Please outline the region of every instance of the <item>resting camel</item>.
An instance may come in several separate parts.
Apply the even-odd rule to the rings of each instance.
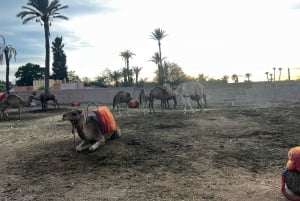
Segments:
[[[121,115],[120,110],[120,106],[122,103],[126,103],[126,116],[128,116],[128,105],[130,101],[132,98],[130,93],[125,91],[119,91],[113,98],[113,109],[114,111],[116,106],[117,108],[117,112],[118,110],[119,115]]]
[[[141,110],[144,115],[145,115],[146,111],[145,110],[146,105],[149,101],[149,95],[146,95],[146,93],[144,89],[141,89],[140,93],[139,94],[139,106],[140,112]]]
[[[22,98],[19,96],[14,94],[6,95],[5,94],[0,97],[4,97],[3,98],[0,102],[1,115],[3,115],[4,119],[8,119],[8,114],[6,111],[7,108],[18,108],[18,115],[20,121],[21,115],[21,108],[25,106],[29,106],[31,102],[32,98],[31,100],[30,98],[26,101]]]
[[[161,100],[161,108],[163,114],[166,107],[166,103],[167,99],[169,99],[173,98],[175,104],[176,102],[176,97],[172,94],[171,94],[164,88],[160,87],[156,87],[152,89],[149,94],[149,112],[153,111],[153,113],[155,112],[153,106],[154,100],[156,99]]]
[[[49,100],[53,101],[55,108],[58,108],[59,110],[59,105],[57,100],[54,94],[53,94],[48,91],[44,91],[46,92],[41,93],[37,98],[36,93],[37,92],[33,92],[31,96],[33,100],[34,99],[37,100],[41,102],[42,110],[45,111],[47,110],[47,104]]]
[[[64,121],[70,121],[73,127],[72,133],[74,133],[74,129],[76,129],[79,137],[83,140],[76,148],[76,151],[81,152],[88,149],[88,151],[92,152],[104,145],[108,139],[117,138],[121,136],[121,131],[108,107],[104,106],[100,106],[96,110],[87,112],[82,112],[84,111],[78,109],[74,109],[70,111],[64,113],[62,119]]]
[[[184,102],[184,114],[186,114],[186,108],[187,104],[188,104],[192,112],[195,112],[190,102],[190,99],[195,99],[198,97],[199,100],[201,104],[201,108],[200,111],[203,111],[204,103],[205,105],[204,98],[204,86],[201,84],[197,82],[193,81],[189,81],[182,83],[178,86],[174,92],[175,94],[180,96],[182,99],[183,104]]]

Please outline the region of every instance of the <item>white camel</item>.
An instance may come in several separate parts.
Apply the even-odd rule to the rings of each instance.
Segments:
[[[204,103],[205,105],[204,94],[204,86],[201,84],[195,81],[186,81],[188,82],[181,83],[174,91],[175,94],[181,97],[182,101],[184,104],[184,114],[186,114],[187,110],[186,108],[188,104],[189,106],[191,111],[194,113],[195,111],[192,106],[190,102],[190,100],[194,99],[194,97],[199,97],[201,103],[201,107],[200,112],[203,111]]]

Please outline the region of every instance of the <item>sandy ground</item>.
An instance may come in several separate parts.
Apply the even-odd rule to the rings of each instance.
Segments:
[[[10,110],[11,121],[0,120],[0,201],[21,200],[68,200],[72,201],[93,200],[109,201],[126,200],[159,200],[176,201],[180,200],[191,201],[199,200],[220,201],[248,201],[259,200],[282,201],[286,200],[280,192],[280,177],[287,161],[287,153],[290,148],[300,144],[300,103],[296,104],[279,104],[273,107],[261,108],[236,107],[220,108],[210,108],[201,113],[200,112],[183,114],[181,110],[167,110],[163,115],[159,110],[154,114],[148,114],[144,116],[136,109],[129,109],[129,117],[115,115],[123,134],[121,138],[108,141],[105,146],[93,153],[74,153],[74,146],[70,123],[61,121],[63,112],[70,109],[66,107],[60,109],[43,112],[36,108],[29,108],[23,112],[21,121],[17,120],[16,111]],[[76,144],[80,144],[80,139],[76,135]]]

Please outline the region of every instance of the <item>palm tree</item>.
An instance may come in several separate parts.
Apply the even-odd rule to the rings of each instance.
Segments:
[[[114,72],[110,72],[109,75],[110,80],[114,81],[115,83],[115,87],[118,87],[119,85],[119,79],[120,79],[122,75],[120,71],[112,71]]]
[[[154,30],[155,31],[151,33],[150,38],[158,41],[159,53],[159,65],[158,63],[159,69],[158,68],[159,72],[159,84],[163,84],[165,82],[163,74],[162,64],[162,60],[161,45],[161,41],[164,37],[168,36],[167,35],[164,30],[163,30],[159,28],[158,28]]]
[[[238,84],[238,75],[234,74],[231,76],[231,79],[235,82],[233,83]]]
[[[34,20],[42,25],[43,25],[44,30],[45,42],[45,52],[46,50],[45,57],[45,91],[49,91],[49,81],[50,55],[50,44],[49,40],[50,34],[50,30],[51,22],[56,18],[67,20],[69,19],[67,17],[60,14],[59,11],[63,9],[68,8],[68,6],[63,6],[61,5],[59,0],[54,0],[49,3],[49,0],[28,0],[27,6],[22,6],[23,11],[17,14],[17,17],[19,17],[23,20],[23,24],[25,24],[30,21]]]
[[[279,82],[281,78],[281,73],[282,69],[281,66],[279,69],[278,67],[279,73]]]
[[[272,83],[273,79],[273,74],[272,73],[268,74],[270,75],[270,80]]]
[[[163,72],[164,72],[162,64],[159,63],[163,61],[167,58],[165,57],[161,58],[159,52],[155,52],[154,54],[149,61],[151,61],[158,65],[158,80],[161,85],[162,83],[161,81],[164,79],[165,75],[164,77]]]
[[[6,90],[7,94],[10,94],[9,89],[9,74],[10,66],[9,68],[10,60],[13,56],[16,61],[16,56],[17,52],[16,52],[15,48],[14,48],[10,45],[8,45],[6,44],[4,36],[0,35],[0,36],[2,39],[2,44],[0,44],[0,62],[1,66],[4,58],[5,59],[6,67]]]
[[[125,79],[129,82],[124,84],[128,84],[131,79],[130,78],[129,62],[129,59],[133,57],[132,56],[136,55],[133,53],[128,49],[122,52],[120,52],[120,56],[122,57],[125,62],[125,66],[127,71],[127,79]]]
[[[265,72],[265,73],[267,77],[267,81],[269,81],[269,72]]]
[[[135,75],[135,82],[137,86],[138,83],[138,78],[139,74],[143,67],[134,66],[133,68],[132,66],[133,71]]]
[[[251,82],[250,81],[251,74],[250,73],[246,73],[245,76],[247,78],[247,82]]]
[[[273,78],[274,83],[275,81],[275,72],[276,68],[274,66],[273,69],[273,73],[274,71]]]

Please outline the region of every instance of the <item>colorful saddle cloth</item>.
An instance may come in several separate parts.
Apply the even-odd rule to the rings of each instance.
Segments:
[[[0,102],[3,100],[6,95],[5,93],[0,93]]]
[[[105,106],[100,106],[102,107],[98,107],[98,109],[93,111],[95,114],[99,123],[100,129],[103,134],[108,133],[110,133],[116,130],[117,130],[117,126],[116,122],[112,113],[111,113],[109,108]]]
[[[300,146],[292,148],[291,148],[288,153],[288,161],[286,165],[286,168],[289,170],[296,170],[300,172]]]

